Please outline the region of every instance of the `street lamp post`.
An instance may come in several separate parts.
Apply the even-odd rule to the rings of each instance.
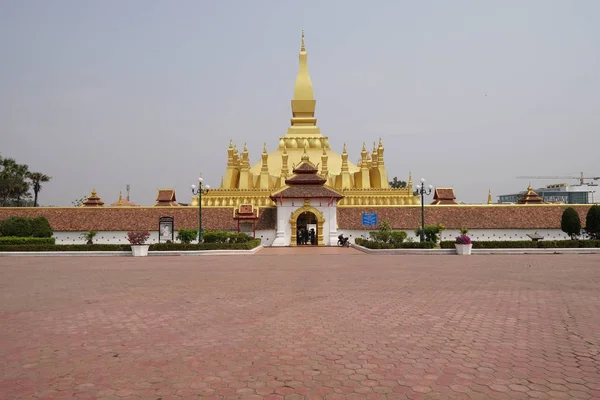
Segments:
[[[421,198],[421,223],[420,242],[424,242],[425,240],[424,227],[425,223],[424,208],[424,196],[427,195],[431,194],[433,188],[432,185],[429,185],[428,188],[425,188],[425,180],[423,177],[421,180],[421,184],[416,186],[417,192],[420,194]]]
[[[200,244],[203,240],[202,216],[202,194],[207,194],[210,188],[209,184],[203,186],[203,178],[199,176],[198,181],[199,182],[198,187],[192,183],[191,188],[193,195],[198,195],[199,215],[199,226],[198,241]]]

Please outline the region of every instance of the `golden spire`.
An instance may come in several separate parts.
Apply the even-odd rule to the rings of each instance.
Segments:
[[[489,204],[489,205],[493,204],[492,200],[491,189],[489,189],[488,192],[488,200],[487,204]]]
[[[409,178],[408,185],[407,185],[410,192],[412,195],[413,188],[412,190],[413,185],[412,178],[412,174],[410,170],[409,172]]]
[[[321,155],[322,165],[322,169],[321,174],[326,178],[328,178],[329,174],[328,167],[328,155],[326,151],[325,147],[323,147],[322,156]]]
[[[261,156],[262,161],[261,170],[261,175],[264,173],[268,173],[268,155],[266,145],[266,141],[264,144],[263,152]]]
[[[341,154],[346,154],[347,152],[346,147],[346,143],[344,143],[343,148],[343,153]]]
[[[287,177],[289,175],[288,158],[287,148],[284,143],[282,158],[282,163],[281,174],[283,177]]]
[[[292,113],[291,125],[288,129],[286,136],[298,137],[315,136],[322,136],[320,130],[317,126],[317,120],[315,117],[316,100],[314,99],[313,86],[308,70],[307,55],[304,37],[304,31],[302,31],[301,48],[299,55],[299,68],[294,87],[293,97],[291,101]]]
[[[383,139],[379,138],[379,142],[377,152],[378,156],[377,163],[378,161],[378,166],[383,166],[384,164],[384,148],[382,144],[382,140]]]
[[[302,33],[302,41],[301,50],[299,56],[299,71],[297,76],[295,85],[294,90],[294,100],[314,100],[313,89],[311,80],[308,71],[307,59],[307,55],[304,42],[304,33]],[[314,105],[313,107],[313,114],[314,112]]]
[[[118,198],[119,204],[122,200],[122,191],[120,191],[119,196],[119,200]]]

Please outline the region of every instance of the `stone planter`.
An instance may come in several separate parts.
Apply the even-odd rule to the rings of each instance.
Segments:
[[[132,253],[133,256],[148,256],[148,253],[149,245],[131,245]]]
[[[471,255],[472,245],[473,244],[455,244],[457,255]]]

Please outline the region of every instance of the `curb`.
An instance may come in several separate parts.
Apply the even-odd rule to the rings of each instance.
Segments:
[[[500,255],[544,254],[600,254],[600,248],[503,248],[501,249],[472,249],[472,255],[491,255],[495,254]],[[351,244],[352,247],[367,254],[376,255],[457,255],[455,249],[369,249],[355,244]]]
[[[0,257],[16,257],[20,256],[43,257],[59,257],[63,256],[68,257],[78,256],[89,257],[112,256],[123,257],[133,257],[131,251],[80,251],[70,252],[66,251],[64,252],[0,252]],[[250,250],[206,250],[184,251],[152,251],[148,252],[148,256],[220,256],[230,255],[231,256],[250,255],[254,254],[263,248],[263,245],[260,245],[255,248]]]

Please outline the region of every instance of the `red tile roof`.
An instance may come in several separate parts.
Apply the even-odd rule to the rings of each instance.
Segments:
[[[189,229],[198,228],[198,207],[181,207],[68,207],[62,208],[56,207],[0,208],[0,220],[16,215],[32,217],[45,216],[55,231],[86,231],[90,230],[107,231],[157,230],[159,217],[170,216],[174,218],[175,229],[185,228]],[[426,224],[442,223],[449,229],[456,229],[464,227],[471,229],[560,229],[561,215],[568,206],[577,210],[584,226],[589,205],[565,205],[545,204],[543,205],[490,205],[472,206],[466,205],[438,206],[425,206]],[[394,229],[413,229],[420,225],[421,206],[400,206],[396,207],[337,207],[338,226],[342,229],[364,229],[362,225],[362,212],[374,212],[378,214],[378,221],[389,221]],[[234,218],[234,207],[202,209],[203,228],[210,229],[237,230],[237,222]],[[261,208],[256,230],[276,229],[276,207]]]
[[[434,199],[431,205],[447,205],[458,204],[456,200],[456,196],[453,188],[436,188],[434,194]]]
[[[156,201],[155,206],[161,206],[174,207],[181,205],[177,203],[174,189],[159,189],[158,192]]]

